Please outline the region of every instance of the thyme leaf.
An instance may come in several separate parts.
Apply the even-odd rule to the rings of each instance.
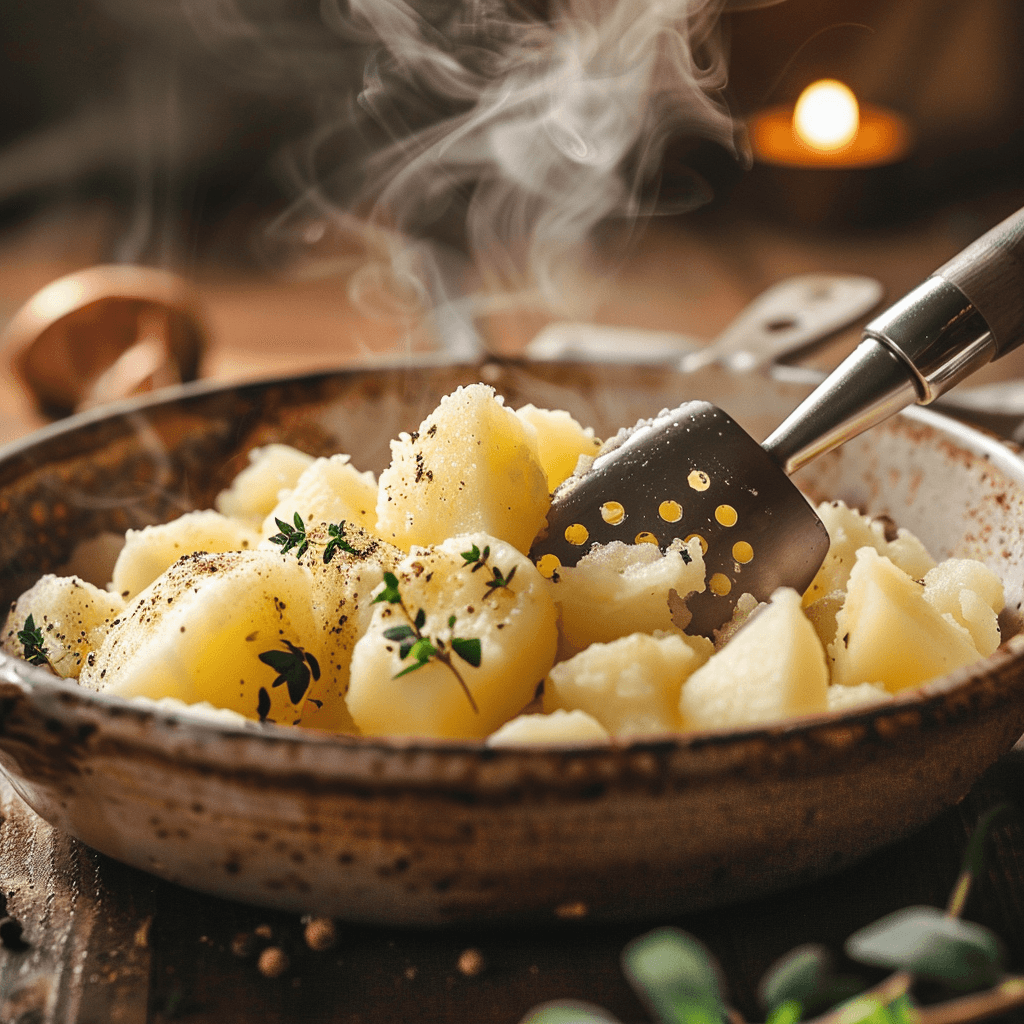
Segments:
[[[274,669],[279,674],[270,686],[275,687],[286,684],[291,704],[299,704],[306,693],[312,680],[319,680],[321,672],[318,660],[309,652],[285,639],[286,650],[275,649],[263,652],[258,656],[260,661]]]
[[[343,520],[336,524],[328,524],[327,528],[330,539],[325,547],[323,554],[323,562],[328,565],[339,550],[358,556],[363,553],[352,546],[345,538],[345,521]]]
[[[269,538],[270,542],[281,546],[282,555],[296,547],[295,556],[300,560],[308,548],[309,543],[304,522],[300,514],[296,511],[293,518],[293,525],[288,523],[275,516],[275,520],[280,532]]]
[[[412,663],[404,667],[391,678],[398,679],[418,670],[435,661],[445,666],[455,677],[475,713],[479,714],[479,709],[465,681],[452,659],[453,654],[474,667],[480,667],[483,650],[479,639],[452,636],[456,621],[455,614],[449,615],[447,622],[449,633],[447,640],[441,637],[432,637],[423,632],[427,618],[426,610],[418,608],[414,615],[405,604],[400,592],[398,577],[393,573],[386,571],[383,575],[383,587],[372,603],[384,602],[398,605],[408,622],[384,629],[383,636],[388,640],[397,644],[401,662],[411,658]]]
[[[46,665],[52,667],[44,644],[44,640],[41,628],[37,627],[31,612],[26,618],[23,628],[17,632],[17,641],[23,645],[23,659],[33,665],[39,666]]]
[[[505,575],[499,567],[488,565],[488,560],[490,556],[490,546],[485,546],[482,551],[474,543],[470,550],[460,554],[466,564],[472,566],[471,572],[475,573],[480,569],[485,568],[489,570],[491,577],[486,583],[486,595],[493,593],[498,589],[508,588],[517,571],[515,566]]]

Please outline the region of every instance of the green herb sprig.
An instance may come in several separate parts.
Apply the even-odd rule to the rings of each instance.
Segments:
[[[338,551],[343,551],[357,556],[363,553],[352,546],[345,538],[345,521],[343,520],[336,524],[328,524],[327,530],[330,538],[323,552],[323,562],[328,565]]]
[[[965,852],[962,870],[945,910],[926,906],[904,908],[861,929],[848,939],[843,950],[852,961],[893,971],[882,982],[867,988],[860,979],[835,973],[829,952],[821,946],[799,946],[771,966],[761,981],[758,992],[769,1024],[965,1024],[1024,1006],[1024,976],[1005,973],[1003,945],[990,929],[960,919],[970,887],[983,870],[983,848],[993,825],[1010,807],[1002,803],[980,819]],[[697,938],[669,926],[645,934],[628,944],[622,954],[623,973],[658,1024],[746,1024],[742,1016],[724,1001],[721,966]],[[616,1018],[600,1007],[571,1000],[557,1000],[533,1008],[519,1024],[618,1024]],[[922,1006],[914,1000],[913,985],[918,980],[942,987],[952,998]]]
[[[44,643],[44,639],[41,628],[37,627],[31,612],[26,618],[23,628],[16,633],[18,642],[22,644],[24,660],[33,665],[39,666],[46,665],[52,668]]]
[[[476,572],[482,568],[486,568],[492,576],[486,581],[486,586],[488,595],[499,589],[508,588],[514,578],[517,567],[513,567],[506,576],[497,566],[487,565],[490,554],[490,546],[485,546],[482,551],[474,544],[469,552],[461,552],[461,556],[468,565],[472,565],[471,572]]]
[[[274,669],[279,674],[270,686],[275,687],[286,684],[291,704],[299,704],[307,692],[311,680],[319,680],[321,671],[318,661],[314,655],[284,638],[285,650],[274,649],[262,652],[258,656],[260,661]]]
[[[386,639],[399,644],[400,660],[412,659],[412,663],[394,675],[394,680],[424,667],[432,661],[442,664],[454,675],[475,713],[479,714],[479,709],[464,679],[453,661],[453,654],[474,667],[480,667],[482,653],[480,639],[457,637],[453,635],[456,619],[454,613],[448,617],[448,638],[427,636],[423,631],[426,621],[426,612],[421,607],[413,614],[405,604],[400,592],[398,579],[392,572],[384,572],[384,587],[373,603],[383,602],[398,606],[408,621],[402,624],[386,629],[383,634]]]
[[[279,529],[278,533],[269,538],[270,542],[280,546],[283,554],[295,548],[295,557],[300,560],[308,549],[311,540],[302,516],[295,511],[292,524],[275,517],[275,521]],[[340,550],[357,556],[363,553],[352,546],[346,538],[345,531],[346,520],[326,525],[329,539],[325,545],[322,557],[325,564],[329,564]]]
[[[295,556],[299,561],[308,549],[309,541],[303,519],[299,513],[295,511],[292,525],[277,517],[274,518],[280,532],[269,538],[270,542],[281,546],[282,555],[296,547]]]

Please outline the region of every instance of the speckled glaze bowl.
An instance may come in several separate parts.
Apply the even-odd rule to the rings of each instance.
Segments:
[[[965,794],[976,777],[1024,732],[1024,637],[1018,636],[1024,593],[1024,463],[1003,444],[934,414],[915,411],[861,438],[804,472],[800,482],[814,498],[837,496],[917,531],[936,555],[978,557],[1002,575],[1008,596],[1002,648],[979,665],[933,682],[882,707],[739,732],[695,734],[598,749],[488,750],[479,744],[338,737],[276,727],[234,727],[94,694],[14,659],[0,656],[0,763],[21,795],[44,818],[106,854],[192,888],[253,903],[369,922],[425,925],[488,920],[643,918],[740,900],[829,873],[916,829]],[[441,395],[477,379],[493,384],[511,403],[566,408],[601,434],[689,398],[709,398],[762,438],[802,397],[803,387],[715,370],[687,376],[663,369],[565,364],[492,363],[360,370],[237,387],[194,386],[65,421],[0,452],[0,597],[9,602],[44,572],[63,565],[77,540],[206,507],[255,445],[283,439],[315,453],[348,450],[360,468],[382,469],[388,458],[387,442],[401,429],[414,429]]]

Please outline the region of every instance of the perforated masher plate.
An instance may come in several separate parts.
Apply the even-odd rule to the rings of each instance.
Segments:
[[[548,534],[536,543],[530,554],[544,575],[550,577],[562,566],[574,566],[592,545],[611,542],[656,543],[663,551],[677,538],[700,537],[706,568],[706,590],[686,600],[693,617],[686,632],[708,635],[730,619],[739,596],[746,591],[762,602],[783,584],[802,591],[809,585],[828,550],[828,534],[809,503],[774,459],[729,416],[708,402],[689,402],[636,428],[619,446],[599,456],[587,474],[556,491],[548,518]]]

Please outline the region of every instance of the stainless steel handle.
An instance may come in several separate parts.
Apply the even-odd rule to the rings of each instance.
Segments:
[[[1024,339],[1024,213],[1023,209],[997,225],[865,328],[865,341],[763,442],[765,447],[789,473],[914,403],[927,404],[993,359],[1017,347]]]

